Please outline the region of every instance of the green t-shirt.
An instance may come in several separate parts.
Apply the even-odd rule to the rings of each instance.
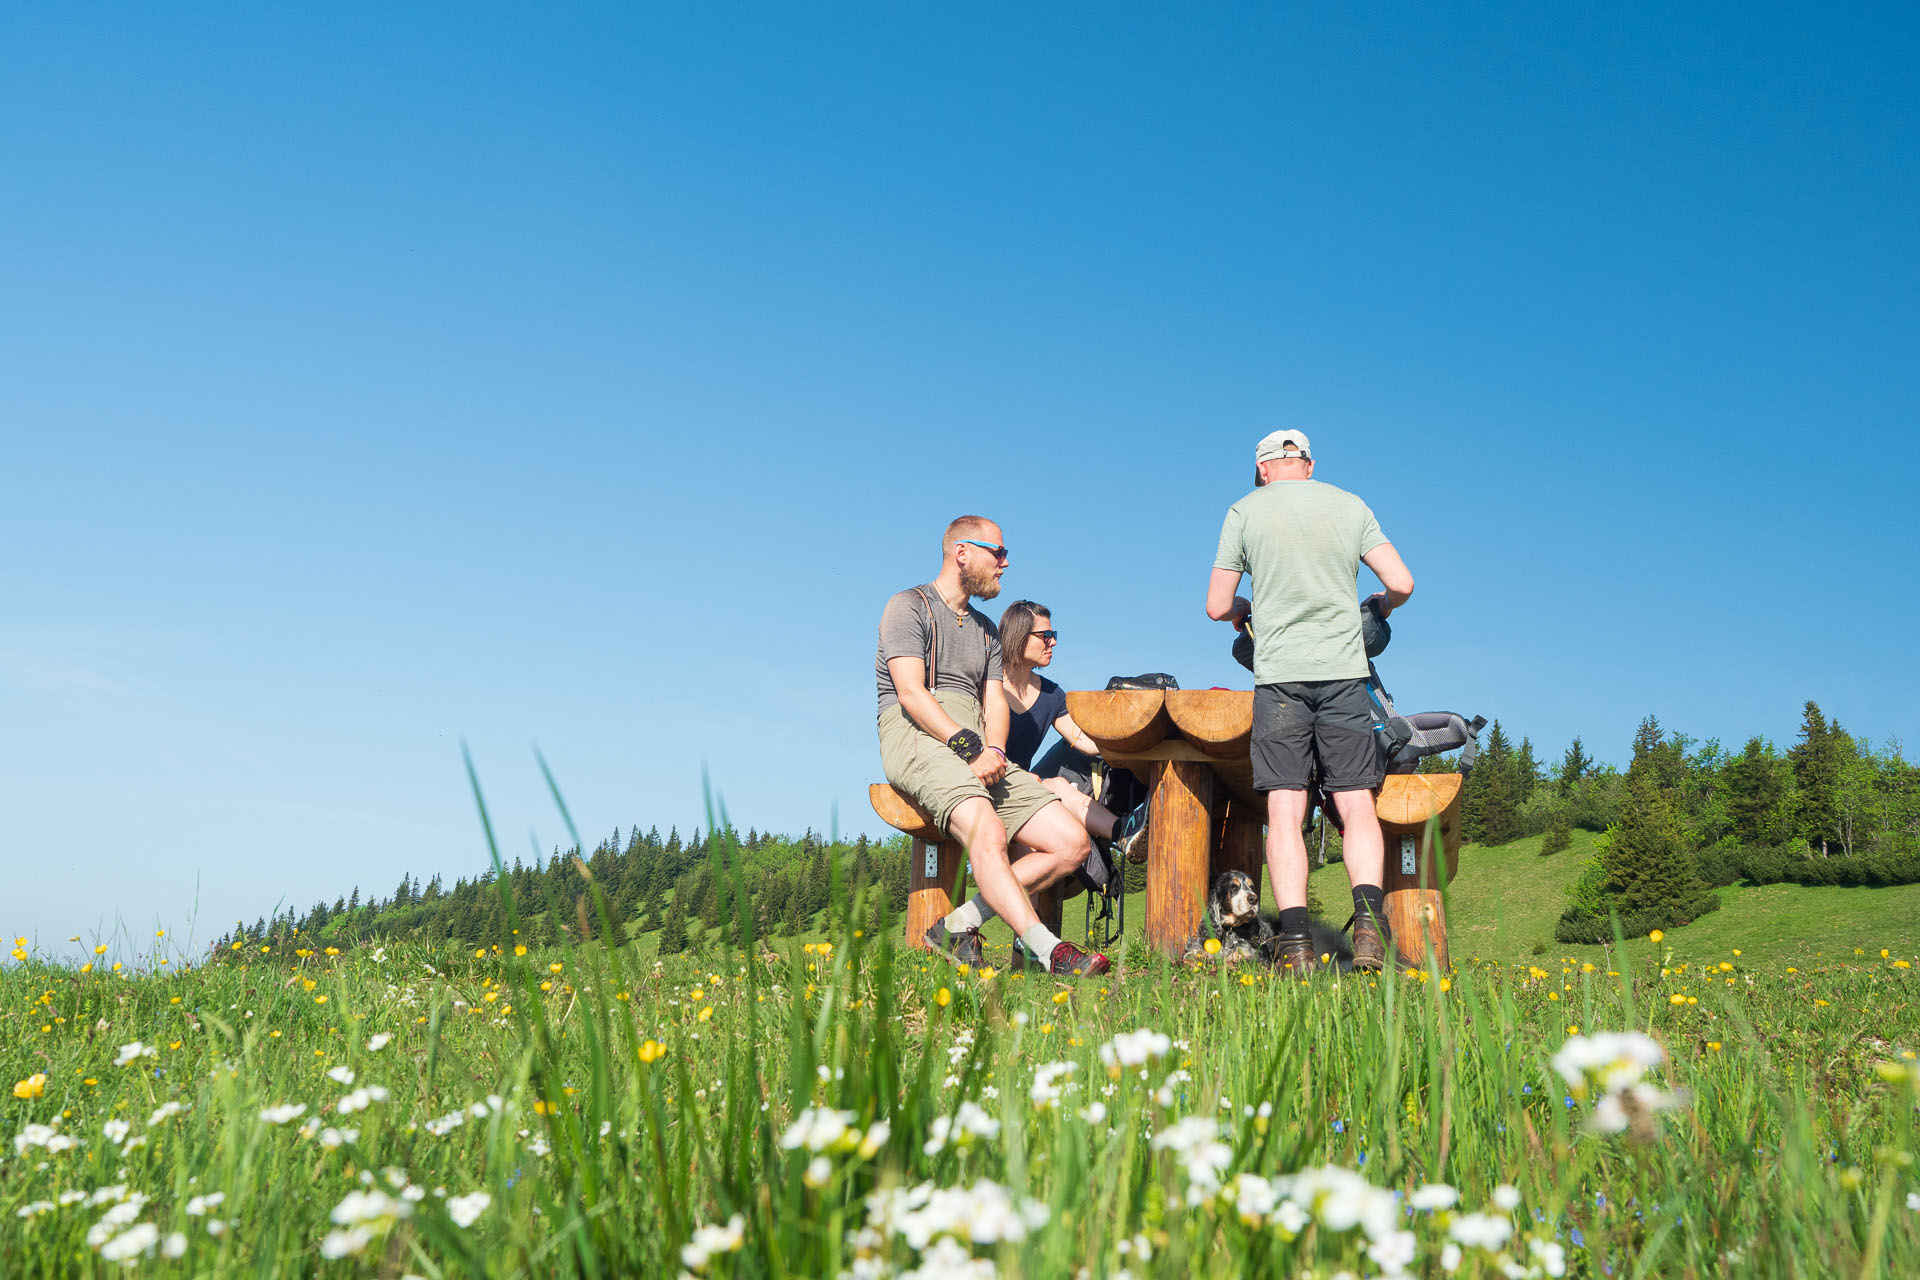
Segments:
[[[1223,525],[1215,567],[1251,575],[1252,625],[1255,643],[1255,680],[1260,684],[1367,677],[1368,667],[1362,640],[1356,583],[1362,556],[1387,541],[1370,509],[1359,497],[1333,486],[1312,480],[1278,480],[1252,491],[1231,507]]]

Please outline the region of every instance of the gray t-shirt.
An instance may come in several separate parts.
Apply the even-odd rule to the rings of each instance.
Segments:
[[[887,664],[894,657],[919,657],[923,662],[929,657],[928,600],[938,636],[934,689],[963,693],[977,701],[983,698],[985,682],[1002,678],[1001,654],[997,630],[992,622],[969,602],[965,620],[958,620],[932,584],[920,588],[903,590],[890,598],[883,612],[879,627],[876,673],[880,712],[898,705],[899,701]]]
[[[1312,480],[1279,480],[1254,490],[1229,508],[1222,531],[1214,567],[1251,574],[1252,627],[1255,641],[1254,674],[1258,684],[1368,677],[1368,666],[1361,634],[1356,582],[1362,556],[1387,541],[1370,509],[1360,498],[1336,487]]]

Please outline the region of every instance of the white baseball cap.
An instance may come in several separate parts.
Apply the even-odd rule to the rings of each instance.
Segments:
[[[1275,431],[1262,438],[1256,448],[1256,464],[1267,461],[1294,457],[1311,460],[1312,456],[1307,434],[1294,429],[1284,429]]]

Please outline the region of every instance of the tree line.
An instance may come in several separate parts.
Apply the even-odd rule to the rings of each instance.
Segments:
[[[683,840],[676,827],[663,839],[656,826],[644,833],[636,826],[623,837],[619,828],[589,851],[558,848],[530,864],[518,858],[503,873],[520,925],[520,942],[533,947],[597,937],[603,932],[597,905],[589,893],[589,882],[603,895],[621,944],[640,934],[655,933],[662,955],[700,947],[716,929],[731,942],[739,931],[732,905],[734,858],[759,937],[807,933],[827,903],[835,868],[875,917],[903,912],[908,891],[908,839],[831,841],[809,830],[796,837],[750,830],[743,836],[729,829]],[[499,878],[491,868],[447,887],[438,874],[424,883],[407,873],[387,897],[363,896],[359,887],[333,901],[263,916],[250,925],[238,921],[214,946],[215,955],[292,956],[299,952],[399,940],[491,947],[512,937]]]

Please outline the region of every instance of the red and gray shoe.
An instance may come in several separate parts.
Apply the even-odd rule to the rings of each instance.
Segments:
[[[969,965],[977,968],[985,965],[984,947],[978,929],[971,929],[955,932],[949,930],[941,918],[927,930],[923,940],[928,949],[944,956],[956,963]]]
[[[1085,951],[1069,942],[1061,941],[1054,949],[1050,958],[1049,971],[1054,975],[1095,976],[1108,973],[1111,967],[1110,961],[1104,954]]]

